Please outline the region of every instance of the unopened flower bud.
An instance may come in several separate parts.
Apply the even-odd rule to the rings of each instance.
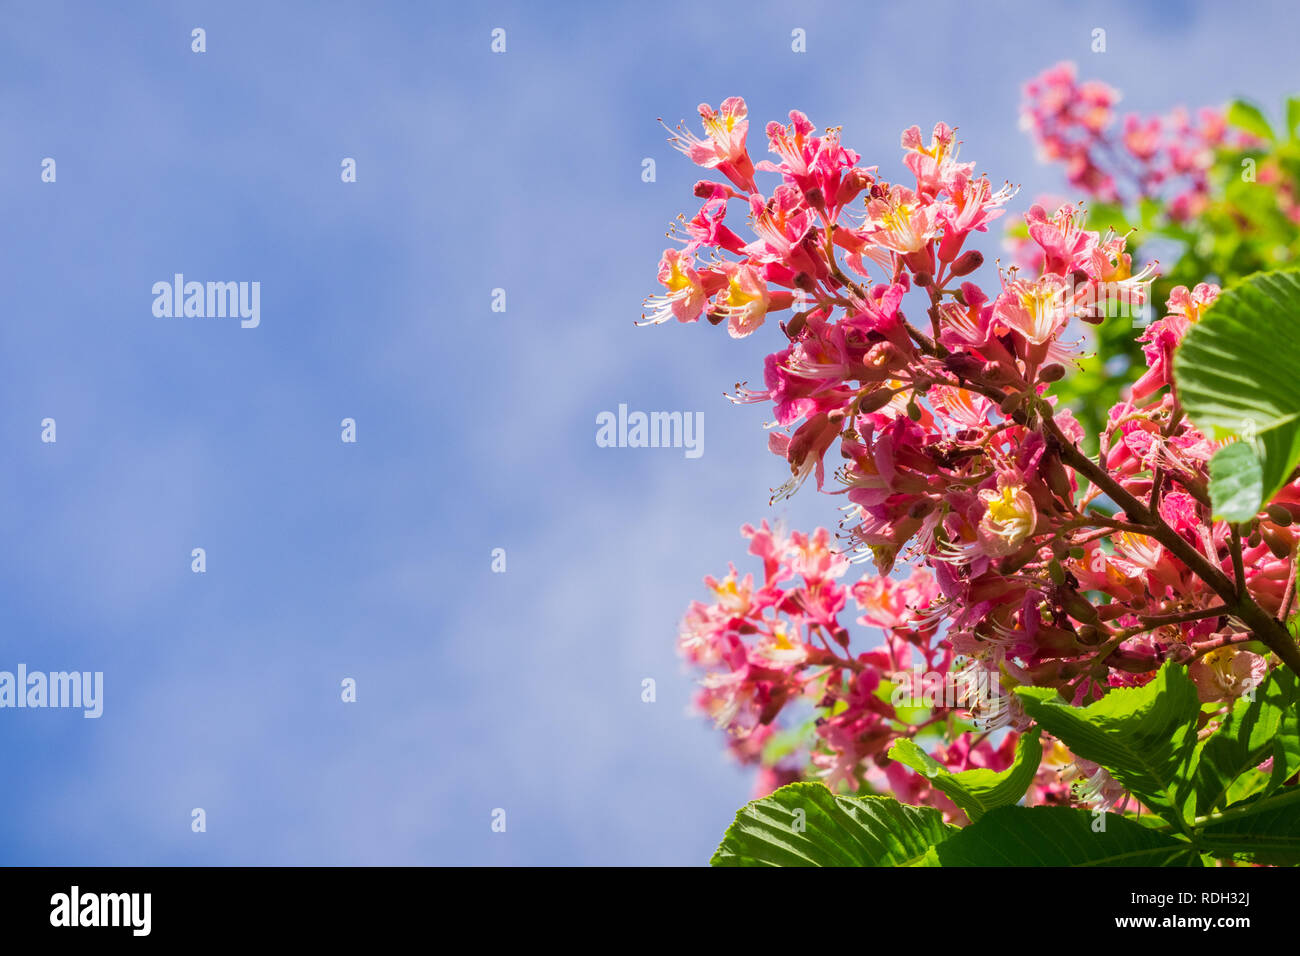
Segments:
[[[1281,504],[1274,503],[1269,505],[1265,510],[1270,520],[1274,523],[1282,527],[1286,527],[1292,524],[1294,517],[1291,511]]]
[[[898,347],[891,342],[884,341],[877,343],[870,348],[864,358],[864,363],[867,367],[885,370],[899,367],[905,363],[904,357]]]
[[[915,503],[908,509],[908,517],[915,519],[923,518],[934,509],[935,504],[931,499],[925,498]]]
[[[872,184],[873,179],[866,170],[853,166],[843,178],[835,196],[836,205],[843,206],[849,204],[861,191]]]
[[[1045,458],[1043,464],[1043,474],[1050,490],[1062,501],[1073,501],[1074,491],[1070,484],[1068,475],[1058,458],[1054,457],[1049,459]]]
[[[1153,648],[1142,646],[1126,646],[1118,649],[1111,654],[1107,662],[1111,667],[1133,673],[1146,673],[1156,670],[1163,657],[1163,653]]]
[[[1050,660],[1026,669],[1032,683],[1039,686],[1049,686],[1058,684],[1073,677],[1077,670],[1076,666],[1060,660]]]
[[[1062,593],[1062,605],[1068,614],[1077,620],[1087,624],[1098,625],[1100,621],[1098,611],[1094,605],[1076,591],[1071,590]]]
[[[944,359],[944,366],[955,375],[966,377],[971,376],[980,370],[983,363],[975,357],[965,352],[957,352]]]
[[[738,198],[738,194],[731,187],[724,184],[705,180],[698,180],[693,187],[693,194],[698,198],[707,199],[712,198],[715,193],[718,189],[722,189],[727,198],[732,199]]]
[[[1048,566],[1049,575],[1054,584],[1061,586],[1065,584],[1065,572],[1059,560],[1054,557],[1049,561]]]
[[[1053,363],[1042,368],[1039,373],[1039,379],[1043,382],[1054,382],[1062,378],[1065,373],[1065,367],[1059,364]]]
[[[966,276],[980,267],[984,260],[982,253],[973,249],[965,252],[952,263],[950,274],[956,277]]]
[[[981,370],[981,375],[987,382],[995,384],[1010,381],[1011,377],[1005,368],[997,361],[990,360],[984,363]]]
[[[888,403],[893,397],[892,391],[887,388],[879,388],[860,397],[857,402],[857,413],[866,414],[877,411]]]
[[[1261,526],[1260,531],[1264,541],[1275,558],[1282,559],[1288,558],[1292,552],[1292,543],[1293,535],[1288,532],[1283,532],[1279,529]]]

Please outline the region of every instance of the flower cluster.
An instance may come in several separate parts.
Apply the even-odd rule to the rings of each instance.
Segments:
[[[823,527],[809,536],[773,530],[765,521],[759,528],[743,527],[750,554],[762,561],[761,581],[732,567],[726,578],[705,578],[713,600],[692,603],[682,623],[678,648],[685,659],[706,672],[696,704],[728,733],[732,751],[741,762],[762,764],[761,791],[801,777],[806,764],[830,785],[872,783],[957,812],[955,808],[902,765],[884,758],[889,748],[899,737],[912,737],[975,706],[966,683],[935,681],[952,670],[953,652],[949,643],[936,641],[937,622],[927,614],[939,595],[933,575],[920,567],[905,579],[871,576],[850,585],[842,582],[851,562],[832,548],[831,534]],[[952,767],[1004,769],[1010,763],[1016,741],[1013,733],[996,748],[987,741],[961,741],[944,754]],[[859,613],[855,623],[882,631],[883,641],[871,650],[850,649],[851,635],[842,620],[850,599]],[[813,723],[808,753],[781,739],[801,713]]]
[[[1215,149],[1225,145],[1244,146],[1250,141],[1248,136],[1228,128],[1223,111],[1204,107],[1193,117],[1181,107],[1164,116],[1143,116],[1130,112],[1119,118],[1115,108],[1120,98],[1118,91],[1099,81],[1077,82],[1074,64],[1066,62],[1053,66],[1024,85],[1021,125],[1032,133],[1043,159],[1063,163],[1070,185],[1104,202],[1121,202],[1144,198],[1167,197],[1170,218],[1184,222],[1198,215],[1208,203],[1210,188],[1208,173],[1213,163]]]
[[[927,142],[916,126],[901,135],[907,183],[892,183],[798,111],[765,129],[772,160],[752,161],[745,102],[732,97],[717,110],[701,105],[704,137],[681,131],[673,141],[693,162],[721,176],[694,187],[703,204],[659,261],[663,293],[649,299],[645,322],[709,320],[744,338],[780,314],[781,347],[766,358],[763,389],[737,388],[734,401],[771,403],[774,421],[768,445],[791,470],[777,496],[790,494],[807,479],[843,498],[842,549],[832,549],[829,533],[779,535],[767,527],[744,529],[765,574],[708,581],[716,600],[691,606],[680,641],[686,659],[707,671],[700,706],[731,732],[738,756],[767,766],[769,785],[801,772],[779,731],[804,702],[815,714],[807,760],[830,782],[888,788],[904,798],[952,808],[921,779],[884,756],[893,740],[932,727],[975,727],[978,739],[953,734],[937,756],[955,768],[1005,766],[1028,720],[1011,689],[1021,684],[1056,688],[1074,703],[1087,703],[1115,687],[1145,683],[1167,659],[1186,664],[1206,700],[1230,700],[1249,689],[1267,661],[1244,646],[1253,633],[1224,601],[1284,617],[1293,589],[1300,486],[1290,485],[1267,511],[1239,530],[1210,519],[1207,464],[1217,446],[1186,420],[1169,385],[1172,349],[1218,293],[1217,287],[1178,288],[1142,338],[1149,371],[1112,412],[1095,460],[1082,452],[1083,428],[1050,393],[1078,352],[1070,333],[1125,306],[1144,306],[1151,269],[1134,272],[1125,237],[1089,231],[1080,207],[1030,208],[1024,219],[1042,267],[1033,276],[1000,270],[991,289],[972,280],[983,258],[967,241],[1002,214],[1012,194],[959,160],[955,130],[940,122]],[[1080,780],[1079,796],[1108,807],[1124,797],[1100,769],[1053,746],[1031,800],[1060,801],[1065,783]],[[962,701],[929,700],[920,718],[892,696],[917,664],[923,671],[961,674]],[[1113,102],[1099,88],[1073,92],[1055,76],[1058,104],[1042,116],[1079,116],[1096,127]],[[857,622],[884,631],[882,646],[852,652],[841,616],[850,595],[863,613]],[[850,586],[839,583],[851,564],[870,557],[877,572]],[[742,238],[727,221],[737,207],[747,214],[751,239]],[[900,557],[917,569],[905,580],[892,575]],[[835,446],[841,461],[828,478],[826,460]],[[757,176],[775,176],[769,191],[760,192]]]

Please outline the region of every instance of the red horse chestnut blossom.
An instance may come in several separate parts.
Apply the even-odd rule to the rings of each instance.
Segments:
[[[1168,198],[1170,216],[1178,222],[1193,218],[1205,208],[1210,190],[1208,174],[1213,162],[1214,148],[1227,144],[1248,146],[1253,137],[1228,129],[1223,112],[1203,107],[1194,119],[1182,108],[1162,117],[1142,117],[1132,112],[1124,115],[1119,133],[1114,130],[1119,92],[1098,81],[1077,82],[1073,63],[1059,63],[1024,85],[1021,125],[1032,133],[1043,159],[1063,162],[1069,184],[1102,201],[1119,202],[1161,195]]]
[[[998,270],[991,282],[975,280],[984,259],[967,241],[1003,214],[1013,193],[961,161],[954,129],[937,123],[927,142],[916,125],[902,132],[904,182],[894,184],[798,111],[765,129],[772,160],[750,159],[746,103],[733,96],[716,111],[702,105],[703,137],[680,131],[674,144],[694,162],[727,180],[699,182],[694,191],[703,204],[659,261],[663,293],[647,300],[646,322],[710,320],[737,338],[754,334],[772,319],[781,339],[764,364],[762,389],[738,386],[733,401],[772,404],[771,447],[791,473],[776,495],[791,494],[808,479],[843,502],[838,546],[828,531],[784,534],[764,524],[742,529],[762,573],[706,579],[713,598],[690,606],[679,644],[686,660],[705,671],[699,706],[729,733],[737,757],[764,767],[761,788],[815,774],[831,785],[882,790],[961,814],[919,775],[886,756],[895,739],[930,734],[946,738],[935,757],[952,769],[1007,767],[1029,721],[1011,690],[1022,685],[1055,688],[1076,705],[1149,680],[1166,660],[1185,663],[1205,700],[1232,700],[1257,684],[1275,653],[1296,667],[1296,648],[1278,623],[1293,591],[1300,484],[1291,484],[1248,529],[1211,520],[1207,463],[1218,446],[1185,418],[1170,380],[1172,350],[1219,292],[1212,284],[1174,290],[1161,317],[1141,335],[1149,370],[1110,416],[1095,458],[1083,453],[1084,430],[1050,391],[1078,355],[1078,323],[1101,321],[1103,292],[1143,305],[1152,269],[1134,272],[1124,236],[1088,230],[1081,206],[1032,207],[1024,217],[1038,268]],[[1075,84],[1072,71],[1058,67],[1029,85],[1028,115],[1047,151],[1069,157],[1072,183],[1103,199],[1120,189],[1090,159],[1103,140],[1117,96],[1101,84]],[[1140,189],[1184,176],[1193,195],[1203,170],[1195,150],[1224,136],[1222,120],[1206,114],[1198,126],[1126,120],[1123,143],[1137,165]],[[1109,808],[1127,799],[1107,772],[1048,743],[1030,803],[1082,801]],[[912,674],[950,677],[957,694],[917,695]],[[859,624],[883,635],[873,646],[850,636],[850,598]],[[849,569],[868,558],[876,571],[851,582]]]

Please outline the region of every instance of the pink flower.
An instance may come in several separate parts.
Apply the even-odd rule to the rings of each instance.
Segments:
[[[1083,215],[1079,208],[1069,205],[1061,205],[1049,220],[1041,206],[1033,205],[1025,216],[1030,238],[1042,248],[1044,255],[1042,270],[1046,272],[1066,276],[1090,262],[1092,252],[1098,241],[1098,234],[1082,229]]]
[[[704,168],[715,169],[727,176],[737,187],[747,192],[753,190],[754,167],[746,149],[746,139],[748,130],[747,109],[744,99],[732,97],[723,101],[720,110],[715,111],[707,104],[701,104],[698,108],[707,138],[703,140],[682,128],[670,142],[696,164]]]
[[[708,296],[708,292],[699,272],[694,267],[693,258],[683,250],[669,249],[662,254],[657,277],[667,290],[664,294],[646,298],[646,306],[650,311],[648,315],[643,313],[641,324],[659,324],[675,317],[681,322],[697,322]]]
[[[912,628],[920,622],[920,614],[938,598],[938,590],[933,575],[923,568],[916,568],[908,579],[899,579],[885,576],[865,577],[854,586],[852,591],[855,602],[865,612],[859,619],[860,623],[885,629]]]
[[[955,131],[941,122],[934,127],[929,148],[923,146],[919,127],[912,126],[902,134],[902,147],[909,151],[905,157],[904,162],[917,178],[917,193],[933,198],[941,193],[951,191],[954,179],[958,176],[969,177],[974,164],[959,164],[955,162]]]
[[[1063,276],[1049,273],[1033,281],[1014,279],[1006,283],[1004,290],[995,302],[993,314],[995,320],[1024,338],[1030,345],[1042,345],[1054,339],[1063,328],[1070,317],[1070,284]]]
[[[717,313],[727,318],[729,335],[734,338],[743,338],[751,334],[762,325],[769,311],[788,309],[793,302],[793,294],[787,291],[769,294],[767,284],[753,266],[728,262],[722,265],[721,271],[727,278],[727,286],[718,295]]]
[[[1262,684],[1267,671],[1267,662],[1262,656],[1230,645],[1211,651],[1192,663],[1188,669],[1188,675],[1197,686],[1198,696],[1202,703],[1223,700],[1234,700]]]
[[[1151,118],[1144,122],[1138,115],[1130,113],[1124,119],[1124,145],[1135,158],[1142,162],[1148,162],[1155,156],[1161,146],[1161,124],[1159,118]]]
[[[1007,476],[999,476],[997,490],[985,490],[980,492],[980,499],[984,504],[985,510],[979,526],[979,542],[985,554],[997,557],[1008,555],[1019,549],[1036,528],[1037,510],[1033,500],[1023,486]]]
[[[1148,370],[1132,387],[1133,400],[1140,399],[1171,383],[1172,361],[1174,352],[1188,329],[1215,300],[1220,292],[1219,286],[1201,283],[1191,293],[1183,286],[1176,287],[1171,293],[1167,303],[1169,314],[1151,324],[1138,340],[1144,342],[1143,351],[1148,363]]]
[[[871,240],[884,248],[900,254],[915,253],[925,246],[937,231],[937,212],[910,190],[896,185],[886,194],[871,200],[867,206],[867,227]]]
[[[802,112],[792,110],[789,115],[792,124],[787,127],[775,122],[769,123],[766,129],[770,151],[780,157],[781,167],[763,161],[757,168],[767,171],[783,172],[802,188],[813,188],[812,167],[818,152],[819,141],[813,134],[814,126]]]
[[[938,206],[937,215],[945,231],[938,250],[938,257],[941,262],[952,262],[958,257],[962,245],[972,231],[986,231],[987,224],[1003,214],[1002,207],[1016,191],[1008,185],[994,191],[987,176],[972,178],[968,170],[962,169],[954,174],[945,185],[948,202]]]

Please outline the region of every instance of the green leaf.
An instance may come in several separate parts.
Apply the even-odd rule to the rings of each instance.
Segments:
[[[1003,807],[994,810],[935,848],[935,855],[942,866],[1200,866],[1200,858],[1190,844],[1140,825],[1115,814],[1095,814],[1086,810],[1063,807]]]
[[[1287,130],[1289,137],[1293,140],[1300,138],[1300,102],[1300,97],[1293,96],[1286,99],[1286,114]]]
[[[1019,801],[1034,778],[1042,758],[1039,728],[1033,728],[1017,741],[1015,758],[1012,766],[1000,772],[979,768],[953,773],[926,753],[909,738],[899,738],[887,755],[910,767],[930,780],[974,821],[992,809]]]
[[[1288,765],[1295,759],[1297,731],[1295,703],[1297,694],[1296,676],[1286,668],[1275,668],[1254,692],[1254,700],[1239,698],[1218,730],[1199,745],[1193,780],[1197,795],[1196,814],[1202,816],[1259,792],[1267,793],[1276,788],[1268,776],[1253,770],[1272,755],[1282,780],[1290,776]],[[1286,737],[1292,740],[1289,754]]]
[[[1275,792],[1300,771],[1300,718],[1294,710],[1285,716],[1284,730],[1275,739],[1272,752],[1273,764],[1268,782],[1262,792],[1266,794]],[[1229,795],[1230,800],[1238,795],[1235,788]]]
[[[836,795],[819,783],[801,782],[788,785],[740,810],[710,862],[715,866],[896,866],[925,865],[928,851],[958,830],[944,822],[939,810],[902,805],[891,797],[849,797]]]
[[[1206,824],[1197,836],[1197,844],[1203,850],[1239,861],[1279,865],[1300,865],[1300,788],[1290,788],[1286,793],[1257,802],[1236,812],[1232,810]]]
[[[1228,123],[1244,131],[1261,138],[1272,141],[1275,137],[1270,125],[1261,110],[1255,106],[1243,100],[1235,100],[1230,106],[1226,118]]]
[[[1226,503],[1234,514],[1253,514],[1281,488],[1300,459],[1300,351],[1300,270],[1258,273],[1222,293],[1200,321],[1189,329],[1173,360],[1178,398],[1195,426],[1219,439],[1233,434],[1244,438],[1242,450],[1234,451],[1218,465],[1220,488],[1211,480],[1212,501]],[[1261,495],[1251,507],[1252,472],[1243,457],[1252,448],[1259,460]]]
[[[1099,231],[1104,234],[1108,229],[1114,229],[1120,233],[1126,233],[1130,227],[1125,209],[1120,204],[1099,202],[1091,202],[1087,214],[1087,225],[1090,230]]]
[[[1172,823],[1180,824],[1186,813],[1186,778],[1197,742],[1196,723],[1200,708],[1196,688],[1181,668],[1167,663],[1149,683],[1139,688],[1115,688],[1100,700],[1082,709],[1071,706],[1049,689],[1028,687],[1016,689],[1026,712],[1050,733],[1060,738],[1074,754],[1103,766],[1123,786]]]
[[[1145,231],[1153,231],[1156,227],[1157,218],[1163,213],[1163,203],[1155,198],[1144,197],[1139,200],[1138,206],[1140,227]]]
[[[1248,521],[1258,512],[1264,496],[1262,465],[1253,445],[1238,440],[1217,451],[1210,463],[1210,492],[1214,519],[1240,523]]]

